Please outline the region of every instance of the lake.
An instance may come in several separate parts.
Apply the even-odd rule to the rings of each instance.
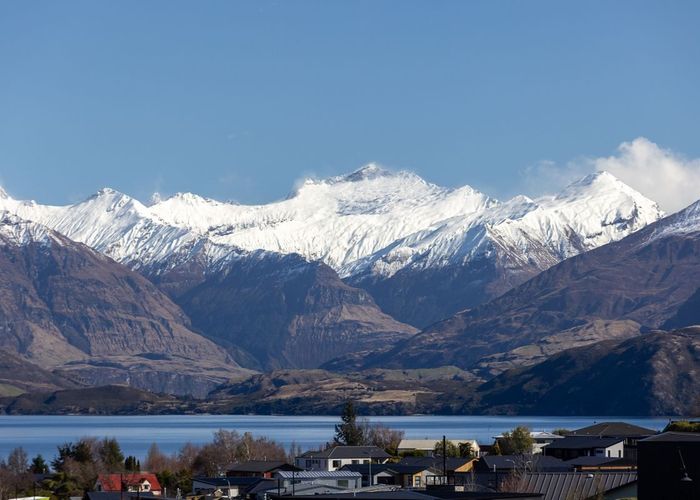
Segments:
[[[265,416],[243,415],[170,415],[166,416],[0,416],[0,458],[5,458],[11,449],[22,445],[31,457],[39,453],[48,459],[55,457],[57,445],[76,440],[82,436],[113,437],[119,441],[125,454],[144,458],[151,443],[157,442],[162,451],[169,453],[176,452],[185,442],[204,443],[211,440],[214,431],[221,429],[250,432],[256,436],[266,436],[282,443],[286,448],[294,441],[306,451],[332,439],[335,425],[340,419],[336,416]],[[621,420],[653,429],[662,430],[669,418],[585,417],[512,417],[490,416],[398,416],[394,417],[371,417],[370,422],[380,422],[392,428],[403,430],[407,438],[466,438],[476,439],[480,443],[491,443],[494,436],[524,424],[534,430],[575,429],[601,421]]]

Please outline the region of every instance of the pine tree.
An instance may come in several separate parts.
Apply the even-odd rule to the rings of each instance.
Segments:
[[[364,440],[363,431],[361,427],[357,425],[357,416],[355,408],[352,402],[348,401],[345,405],[341,417],[341,423],[336,425],[335,428],[336,433],[334,439],[335,444],[341,445],[354,446],[362,445]]]
[[[31,464],[30,469],[32,473],[37,474],[47,474],[49,471],[48,465],[42,455],[39,454],[33,458]]]

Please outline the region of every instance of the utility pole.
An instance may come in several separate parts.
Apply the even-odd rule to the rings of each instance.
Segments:
[[[446,459],[446,437],[447,436],[443,435],[443,471],[444,483],[442,484],[447,484],[447,480]]]

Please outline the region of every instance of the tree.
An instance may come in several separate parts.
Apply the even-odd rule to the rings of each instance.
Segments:
[[[335,432],[334,443],[338,445],[357,446],[362,445],[364,441],[364,437],[361,427],[357,425],[357,416],[355,408],[352,402],[348,401],[345,405],[341,417],[341,423],[335,426]]]
[[[147,454],[145,464],[146,470],[154,473],[158,473],[171,468],[171,460],[163,453],[160,450],[157,444],[153,443],[149,448]]]
[[[392,429],[382,424],[377,424],[371,425],[367,424],[363,429],[364,444],[367,445],[376,446],[383,449],[388,453],[392,455],[396,455],[400,443],[404,436],[404,431]]]
[[[443,441],[436,441],[433,451],[434,456],[459,457],[459,449],[457,445],[452,441],[448,440],[444,443],[445,446],[443,448]]]
[[[33,458],[30,467],[31,472],[34,474],[46,474],[50,471],[48,465],[42,455],[39,454]]]
[[[100,443],[98,451],[99,456],[106,472],[112,473],[121,471],[124,466],[125,459],[119,444],[115,438],[105,438]]]
[[[27,452],[21,447],[13,448],[7,458],[7,468],[11,474],[18,476],[25,474],[29,471],[29,464]]]
[[[522,426],[518,426],[511,432],[507,432],[503,433],[503,437],[498,440],[498,443],[503,454],[507,455],[520,454],[518,455],[531,454],[534,442],[529,428]]]
[[[124,469],[129,472],[136,472],[140,471],[141,467],[140,466],[140,461],[137,460],[136,457],[132,456],[128,456],[124,461]]]

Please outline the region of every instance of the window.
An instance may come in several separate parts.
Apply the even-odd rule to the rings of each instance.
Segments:
[[[339,479],[337,483],[338,487],[343,488],[348,488],[349,484],[348,480],[346,479]]]
[[[341,461],[342,460],[333,460],[332,463],[332,467],[335,468],[340,468],[342,466]]]
[[[363,464],[368,464],[371,462],[368,460],[363,460]]]
[[[352,462],[350,463],[355,464],[359,464],[359,460],[355,459],[354,459],[350,461]]]
[[[421,485],[421,476],[419,475],[414,477],[414,486],[416,487],[420,487]]]

